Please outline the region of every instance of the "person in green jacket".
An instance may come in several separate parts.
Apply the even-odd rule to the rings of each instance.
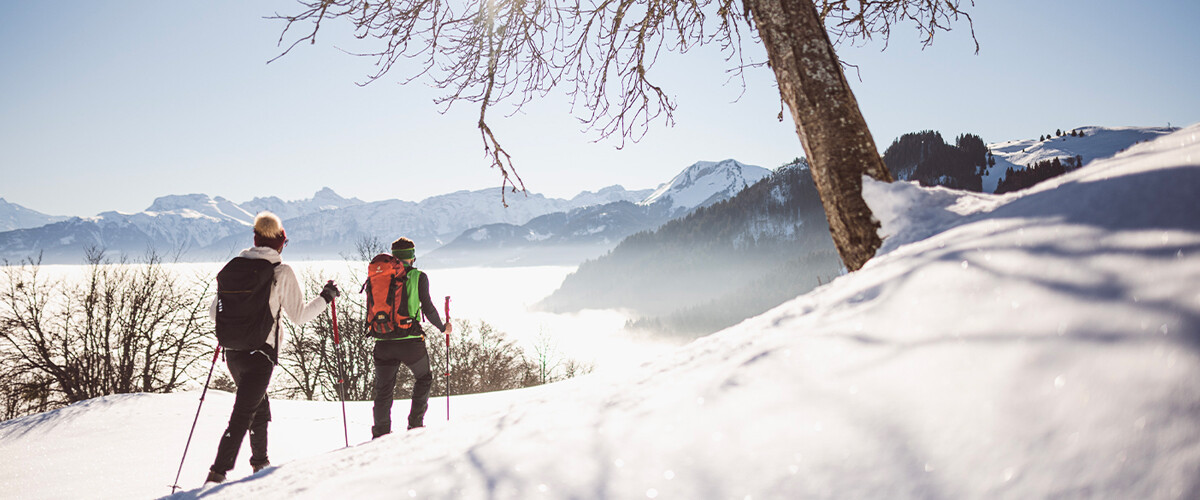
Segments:
[[[415,379],[411,397],[411,407],[408,417],[407,430],[423,427],[433,378],[428,353],[420,320],[420,313],[407,325],[398,325],[394,332],[388,335],[377,337],[373,352],[375,376],[372,438],[378,438],[391,432],[391,410],[397,374],[400,364],[404,364],[411,372]],[[392,255],[404,263],[408,280],[416,279],[418,285],[415,291],[405,287],[407,294],[416,293],[419,298],[420,309],[426,320],[442,333],[452,333],[452,324],[444,324],[438,311],[430,298],[428,274],[415,268],[415,244],[410,239],[402,237],[393,242],[391,248]],[[412,300],[411,296],[398,299],[407,301]]]

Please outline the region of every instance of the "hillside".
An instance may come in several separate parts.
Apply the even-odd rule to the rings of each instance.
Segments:
[[[995,159],[995,164],[982,179],[984,192],[994,193],[998,183],[1008,169],[1021,170],[1036,163],[1055,159],[1082,158],[1082,166],[1098,159],[1108,158],[1138,143],[1150,141],[1179,130],[1178,128],[1158,127],[1107,127],[1085,126],[1073,129],[1081,135],[1073,137],[1068,135],[1037,140],[1033,139],[1008,141],[989,144],[988,147]]]
[[[613,308],[633,311],[644,318],[631,326],[662,333],[689,336],[711,333],[774,306],[840,274],[841,265],[836,256],[824,214],[806,162],[798,159],[729,199],[698,210],[655,229],[631,235],[606,255],[585,263],[565,279],[561,287],[538,305],[544,310],[558,312]]]
[[[1200,281],[1200,219],[1193,196],[1200,188],[1200,126],[1192,126],[1024,191],[1001,196],[868,181],[865,195],[890,237],[866,267],[725,331],[698,340],[632,370],[609,370],[541,388],[453,400],[468,412],[447,422],[431,415],[424,430],[362,443],[363,423],[355,420],[355,447],[328,452],[340,436],[335,408],[327,403],[278,404],[271,435],[278,465],[250,477],[243,462],[225,485],[182,492],[174,498],[513,498],[1195,498],[1200,492],[1200,386],[1200,309],[1195,284]],[[14,497],[151,497],[167,493],[196,403],[195,394],[121,396],[87,401],[62,410],[0,423],[0,484]],[[198,487],[215,439],[194,441],[183,481]],[[205,436],[222,426],[223,410],[202,417]],[[228,395],[207,403],[228,409]],[[354,419],[367,414],[362,406],[349,407]],[[121,460],[96,460],[117,453]]]

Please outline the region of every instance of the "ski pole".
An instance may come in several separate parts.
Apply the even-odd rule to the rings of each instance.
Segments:
[[[332,323],[335,347],[335,356],[337,357],[339,394],[339,398],[341,401],[344,429],[345,446],[349,447],[348,438],[348,425],[346,417],[344,392],[345,374],[342,361],[342,355],[340,347],[340,338],[338,329],[336,309],[336,301],[331,299],[330,303],[331,307]],[[333,283],[331,279],[328,283]]]
[[[446,370],[445,374],[446,386],[446,392],[447,396],[446,403],[447,407],[446,412],[447,420],[449,420],[450,410],[450,337],[449,330],[446,330],[445,334],[446,348]],[[449,327],[450,321],[450,296],[445,296],[445,306],[446,326]]]
[[[178,484],[188,449],[196,427],[200,413],[201,408],[209,385],[216,362],[220,352],[220,346],[219,343],[214,353],[213,359],[199,402],[197,412],[190,430],[181,461],[174,483],[171,485],[172,491],[172,495],[180,487]]]

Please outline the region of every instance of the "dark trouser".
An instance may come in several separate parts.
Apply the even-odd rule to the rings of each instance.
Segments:
[[[236,395],[228,425],[219,443],[216,459],[209,470],[224,473],[233,468],[245,435],[249,430],[252,455],[250,461],[252,466],[262,465],[268,463],[267,450],[267,429],[271,416],[267,391],[274,365],[270,358],[261,351],[236,351],[226,350],[225,355],[229,371],[237,387]]]
[[[428,400],[433,379],[427,349],[423,339],[407,339],[409,340],[377,341],[373,353],[375,372],[374,399],[372,437],[378,437],[391,432],[391,410],[399,365],[403,363],[412,373],[415,379],[411,401],[411,408],[408,418],[408,429],[423,426],[423,419],[428,407]]]

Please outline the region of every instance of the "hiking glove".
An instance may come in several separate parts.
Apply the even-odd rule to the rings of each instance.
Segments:
[[[327,304],[332,302],[336,298],[340,296],[340,291],[332,281],[331,281],[326,283],[326,284],[320,293],[320,296],[326,300]]]

